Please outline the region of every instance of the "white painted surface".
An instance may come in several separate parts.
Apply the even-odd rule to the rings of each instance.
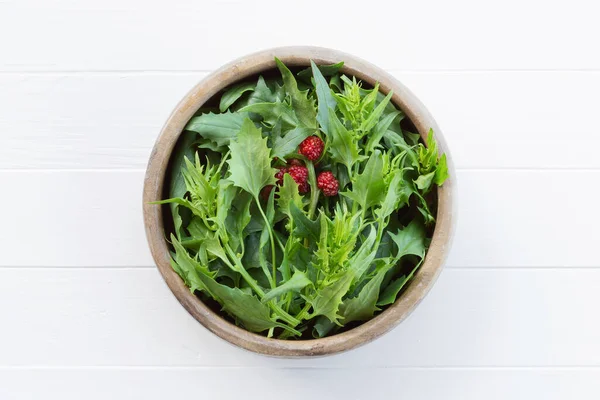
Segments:
[[[130,0],[83,2],[72,0],[0,0],[0,327],[0,399],[160,399],[176,397],[327,399],[600,399],[600,277],[599,146],[600,68],[598,7],[594,1],[436,1],[304,2],[188,0],[169,2]],[[312,360],[273,360],[236,349],[208,333],[180,307],[155,270],[145,242],[141,212],[141,184],[147,158],[160,127],[179,98],[209,71],[242,54],[288,43],[329,46],[357,54],[389,70],[417,94],[436,117],[451,146],[457,167],[460,222],[448,265],[433,290],[408,320],[382,339],[347,354]]]

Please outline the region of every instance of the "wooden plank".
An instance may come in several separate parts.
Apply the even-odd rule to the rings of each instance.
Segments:
[[[141,200],[144,171],[6,171],[0,171],[0,187],[6,188],[11,195],[0,197],[0,218],[3,228],[0,232],[1,267],[136,267],[153,265],[146,242],[142,219]],[[600,171],[565,171],[478,170],[458,172],[458,227],[447,265],[457,267],[600,267],[600,256],[596,249],[600,236],[596,227],[600,222],[600,215],[590,210],[599,192],[598,187],[590,183],[600,181]]]
[[[0,155],[0,169],[25,168],[137,168],[145,168],[152,146],[172,108],[196,82],[205,77],[204,73],[86,73],[78,74],[0,74]],[[458,168],[600,168],[600,159],[595,153],[600,144],[600,132],[594,119],[597,94],[600,90],[600,72],[542,72],[418,73],[395,72],[396,76],[416,93],[436,117],[450,145]]]
[[[268,368],[220,369],[158,368],[146,369],[112,368],[108,369],[7,369],[0,372],[0,395],[3,399],[20,400],[46,397],[49,393],[64,400],[79,400],[83,398],[90,400],[126,399],[162,400],[173,397],[174,390],[178,397],[197,397],[210,393],[223,400],[240,399],[240,389],[244,392],[243,397],[247,400],[284,397],[288,399],[322,398],[383,400],[399,396],[416,400],[444,399],[449,400],[481,400],[530,399],[561,400],[565,399],[596,400],[600,395],[600,371],[593,369],[405,369],[390,368],[374,369],[369,368],[349,369],[274,369]]]
[[[596,21],[597,12],[592,1],[575,0],[568,3],[512,0],[483,3],[475,0],[402,2],[392,1],[375,1],[368,4],[373,16],[368,14],[363,3],[349,1],[341,8],[337,3],[306,1],[293,10],[294,18],[289,17],[290,11],[274,0],[240,1],[181,1],[175,6],[160,1],[108,0],[100,4],[70,0],[19,0],[0,3],[0,37],[6,38],[0,63],[0,71],[73,70],[210,70],[251,51],[294,43],[319,45],[351,52],[385,68],[412,70],[519,69],[600,69],[600,54],[595,50],[600,29]],[[307,29],[310,17],[329,22],[318,24],[318,29]],[[377,18],[379,14],[388,16],[383,20]]]
[[[52,269],[0,268],[0,313],[3,339],[0,343],[0,366],[6,367],[183,366],[284,368],[459,367],[529,367],[600,366],[600,321],[595,317],[600,297],[600,269],[544,269],[540,270],[490,269],[446,269],[428,296],[408,319],[387,335],[366,346],[341,355],[314,359],[292,360],[268,358],[237,349],[208,332],[181,307],[154,269]]]

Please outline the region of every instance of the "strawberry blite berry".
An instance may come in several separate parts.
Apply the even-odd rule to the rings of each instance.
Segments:
[[[339,184],[332,172],[328,171],[323,171],[325,172],[320,173],[317,179],[317,184],[318,188],[322,191],[324,195],[329,197],[337,195],[339,188]]]
[[[317,161],[321,156],[323,152],[324,146],[322,139],[314,135],[307,138],[300,143],[298,152],[305,157],[311,161]]]
[[[308,181],[308,171],[307,167],[294,165],[294,166],[289,167],[288,171],[287,171],[297,184],[299,189],[299,193],[303,194],[308,192],[310,188]]]
[[[274,175],[277,180],[277,185],[282,187],[283,183],[283,178],[286,173],[290,175],[294,181],[298,184],[299,193],[303,194],[308,192],[310,188],[308,181],[308,170],[306,167],[299,165],[293,165],[290,167],[286,167],[280,168],[278,172]]]

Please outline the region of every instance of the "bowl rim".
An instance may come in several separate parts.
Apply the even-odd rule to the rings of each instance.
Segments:
[[[284,357],[298,357],[319,356],[340,353],[368,343],[386,333],[408,317],[433,286],[442,269],[451,246],[456,219],[454,191],[456,176],[449,150],[442,133],[432,116],[414,94],[395,78],[383,70],[357,57],[332,49],[309,46],[290,46],[273,48],[246,55],[223,66],[210,74],[192,88],[177,105],[165,123],[156,141],[150,156],[145,176],[143,192],[143,213],[146,235],[153,258],[164,280],[177,299],[190,314],[205,327],[221,338],[241,348],[266,355]],[[423,263],[400,298],[377,316],[359,326],[342,333],[318,339],[298,340],[283,340],[270,338],[245,330],[226,320],[212,310],[190,291],[171,266],[168,245],[164,232],[162,208],[148,203],[161,200],[167,167],[174,146],[188,121],[203,104],[223,89],[238,81],[276,67],[275,56],[290,67],[309,66],[312,59],[319,65],[344,61],[343,73],[352,75],[372,85],[379,81],[380,92],[387,94],[390,90],[394,91],[391,101],[402,110],[415,126],[421,137],[425,139],[430,127],[434,130],[440,152],[446,154],[450,176],[443,186],[438,188],[438,207],[436,223],[431,243]]]

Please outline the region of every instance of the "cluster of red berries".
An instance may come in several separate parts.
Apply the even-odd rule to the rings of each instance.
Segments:
[[[289,174],[298,185],[299,193],[304,194],[310,192],[310,186],[308,180],[308,170],[299,159],[291,159],[286,167],[281,167],[275,175],[278,187],[283,184],[283,178],[285,174]],[[317,136],[310,136],[299,144],[298,153],[302,155],[311,161],[316,162],[320,159],[324,149],[324,144],[321,138]],[[325,196],[334,196],[338,194],[339,184],[332,172],[328,171],[322,171],[317,178],[317,187],[322,191]],[[270,194],[272,187],[266,187],[266,195]]]

